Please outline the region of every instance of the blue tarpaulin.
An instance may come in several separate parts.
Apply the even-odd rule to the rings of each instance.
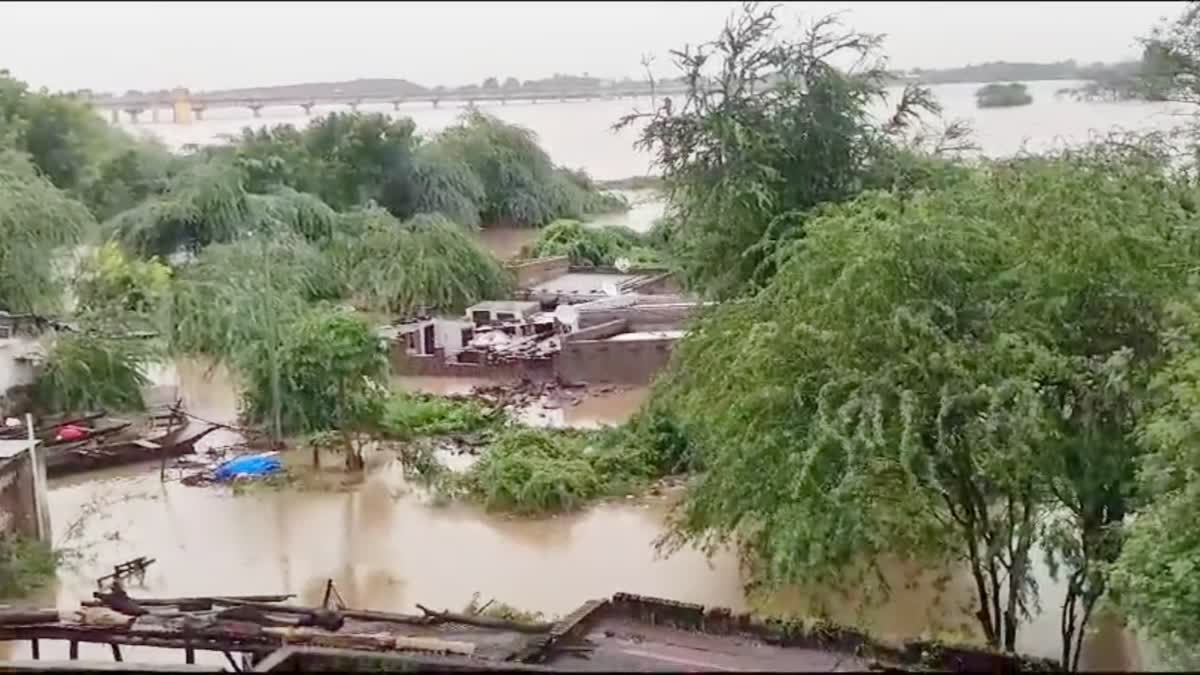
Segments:
[[[239,476],[264,476],[280,471],[282,467],[275,452],[238,457],[227,461],[217,467],[213,474],[215,479],[219,481],[226,481]]]

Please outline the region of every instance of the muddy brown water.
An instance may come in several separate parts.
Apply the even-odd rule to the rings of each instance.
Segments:
[[[744,610],[749,608],[735,556],[725,551],[710,559],[691,549],[663,558],[654,549],[671,497],[630,497],[599,504],[582,512],[534,520],[489,514],[464,504],[437,505],[406,484],[395,462],[385,462],[356,477],[328,468],[321,474],[331,486],[250,490],[238,496],[226,487],[186,487],[177,482],[160,483],[156,466],[127,467],[51,481],[50,500],[54,535],[59,544],[73,551],[56,584],[32,601],[70,611],[95,590],[95,579],[125,560],[143,555],[157,559],[142,580],[129,583],[133,595],[169,596],[235,594],[295,593],[301,603],[319,604],[326,579],[332,578],[349,605],[396,611],[416,611],[415,604],[458,610],[476,594],[549,615],[564,615],[584,601],[624,591]],[[855,611],[856,599],[805,588],[776,595],[765,608],[785,612],[823,611],[834,620],[862,625],[892,639],[973,628],[961,610],[970,600],[969,588],[960,574],[938,598],[924,585],[904,588],[915,571],[895,564],[886,573],[897,589],[891,598],[865,611]],[[154,374],[160,381],[173,379],[191,413],[213,420],[232,420],[237,401],[226,372],[186,364]],[[1085,667],[1138,668],[1144,664],[1139,644],[1111,617],[1096,621],[1096,634],[1087,643]],[[644,390],[626,388],[559,411],[562,424],[616,423],[626,418],[645,396]],[[1047,656],[1057,655],[1060,586],[1042,579],[1044,613],[1022,632],[1021,650]],[[473,384],[444,378],[397,378],[394,386],[451,394]],[[125,649],[127,659],[182,663],[182,655],[166,649]],[[0,658],[29,659],[29,643],[0,644]],[[107,646],[81,645],[81,658],[112,659]],[[42,658],[66,658],[66,643],[43,643]],[[287,455],[288,463],[308,464],[307,452]],[[223,663],[223,656],[200,652],[200,662]],[[230,436],[207,438],[209,445],[229,443]]]

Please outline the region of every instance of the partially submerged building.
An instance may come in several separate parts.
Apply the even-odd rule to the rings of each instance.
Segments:
[[[685,335],[685,324],[702,304],[682,296],[670,272],[663,270],[606,270],[570,268],[565,257],[516,262],[510,266],[520,287],[514,300],[483,302],[468,308],[462,317],[420,317],[405,319],[385,328],[384,335],[390,340],[392,369],[396,374],[523,378],[537,381],[556,378],[570,382],[646,384],[669,360],[673,345]]]

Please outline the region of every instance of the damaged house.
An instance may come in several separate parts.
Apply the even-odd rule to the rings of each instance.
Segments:
[[[515,300],[481,302],[467,309],[462,317],[420,317],[403,320],[385,328],[383,333],[390,342],[391,360],[395,374],[514,378],[639,384],[649,382],[655,373],[667,364],[673,344],[686,334],[682,327],[701,304],[678,295],[668,271],[575,270],[567,265],[564,257],[520,262],[514,272],[521,287]]]

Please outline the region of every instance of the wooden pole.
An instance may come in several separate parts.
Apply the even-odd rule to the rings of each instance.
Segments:
[[[40,644],[39,640],[35,638],[31,640],[31,648],[32,658],[35,660],[40,660]]]
[[[78,660],[78,649],[79,643],[75,640],[71,640],[69,643],[69,660]]]
[[[195,663],[195,651],[190,645],[185,648],[185,662],[190,665]]]
[[[226,651],[223,653],[231,667],[234,672],[242,672],[242,668],[237,664],[235,660],[232,656],[230,652]]]
[[[115,643],[110,643],[110,645],[115,662],[123,662],[123,660],[119,645]]]

